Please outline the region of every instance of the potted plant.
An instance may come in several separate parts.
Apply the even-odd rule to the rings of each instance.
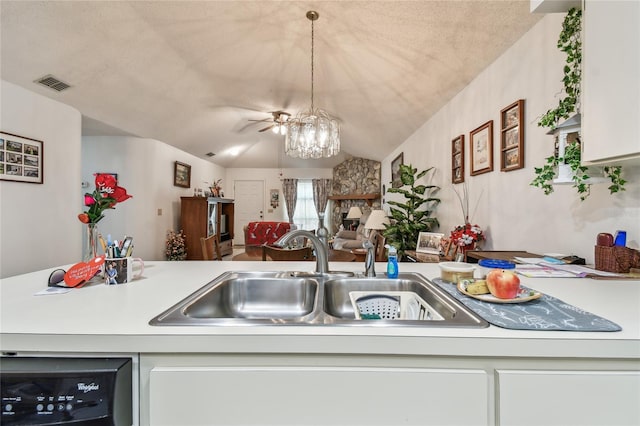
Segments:
[[[435,207],[440,203],[440,199],[431,196],[441,188],[434,185],[417,184],[418,180],[434,169],[433,167],[427,169],[420,172],[410,165],[401,164],[398,169],[402,186],[398,188],[389,188],[386,192],[402,194],[405,198],[405,202],[387,201],[391,206],[390,211],[392,220],[383,233],[389,244],[397,249],[398,256],[402,259],[406,250],[415,249],[420,232],[428,232],[439,226],[437,218],[431,216]]]
[[[578,111],[581,92],[582,43],[581,38],[582,11],[572,7],[567,13],[559,37],[557,45],[567,56],[564,68],[563,89],[564,96],[559,100],[557,107],[547,111],[538,122],[538,126],[552,128],[552,132],[558,139],[560,131],[559,121],[570,118],[570,114]],[[569,141],[563,139],[558,142],[558,146],[554,155],[546,158],[543,166],[534,168],[536,177],[530,184],[542,189],[546,195],[552,193],[554,180],[559,170],[564,168],[567,172],[568,179],[560,175],[560,183],[570,182],[577,190],[582,201],[589,195],[590,185],[599,181],[591,176],[592,171],[581,163],[581,150],[579,132],[578,136]],[[609,190],[611,194],[625,190],[624,185],[626,181],[621,178],[621,166],[603,166],[602,171],[604,177],[610,181]],[[577,114],[565,123],[575,120],[579,126],[581,115]]]

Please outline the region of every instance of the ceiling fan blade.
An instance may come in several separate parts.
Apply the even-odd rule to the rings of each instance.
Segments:
[[[273,124],[269,126],[259,130],[259,132],[263,132],[268,130],[274,127],[275,124]]]
[[[248,121],[257,122],[268,122],[274,120],[271,118],[267,118],[265,119],[258,120],[256,119],[248,119]]]

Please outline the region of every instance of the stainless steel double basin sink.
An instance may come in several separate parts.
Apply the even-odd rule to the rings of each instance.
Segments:
[[[346,272],[322,274],[295,272],[226,272],[151,320],[150,325],[158,326],[278,325],[394,326],[407,327],[453,327],[476,328],[488,327],[488,323],[438,287],[419,274],[405,273],[394,279],[383,277],[370,278]],[[401,292],[416,295],[437,313],[437,320],[429,319],[358,319],[351,298],[351,292],[363,292],[384,294]]]

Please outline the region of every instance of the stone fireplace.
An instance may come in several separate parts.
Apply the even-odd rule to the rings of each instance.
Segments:
[[[333,184],[331,200],[333,200],[331,215],[331,220],[332,228],[329,233],[335,234],[343,220],[343,216],[348,212],[350,207],[355,206],[360,207],[363,213],[367,213],[374,209],[381,209],[380,192],[381,194],[381,163],[377,161],[360,158],[352,158],[344,162],[333,168]]]

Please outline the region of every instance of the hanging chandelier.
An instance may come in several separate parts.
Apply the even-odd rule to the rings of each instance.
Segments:
[[[314,107],[314,21],[320,17],[316,11],[307,11],[306,16],[311,22],[311,108],[301,112],[287,122],[288,128],[285,141],[285,153],[292,157],[307,159],[327,158],[338,154],[340,150],[340,130],[338,121],[323,110]]]

